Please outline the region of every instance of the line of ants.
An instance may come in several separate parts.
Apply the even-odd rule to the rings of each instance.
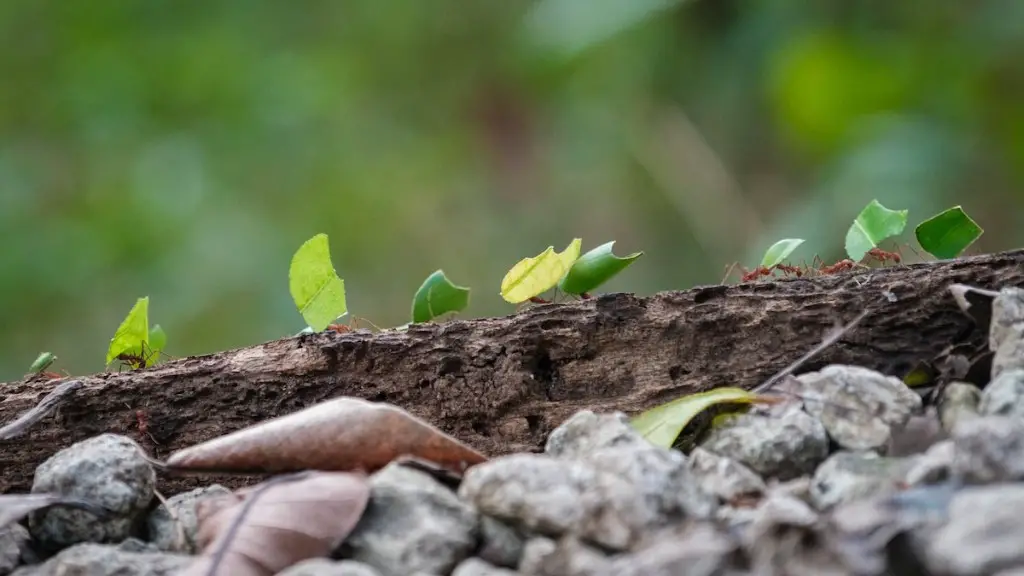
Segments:
[[[810,266],[797,266],[781,263],[769,267],[759,266],[752,270],[739,266],[742,273],[740,282],[751,282],[763,277],[771,276],[777,270],[785,276],[791,276],[799,278],[805,275],[832,275],[859,267],[868,268],[863,264],[857,263],[850,259],[842,259],[829,266],[816,255]],[[903,261],[899,252],[892,252],[876,247],[869,250],[866,254],[867,258],[883,264],[890,262],[897,264]],[[734,263],[730,266],[722,283],[731,275],[738,264]]]

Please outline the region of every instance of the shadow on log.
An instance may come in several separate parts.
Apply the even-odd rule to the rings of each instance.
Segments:
[[[819,343],[826,331],[867,308],[872,312],[858,327],[797,372],[813,370],[830,363],[858,364],[901,377],[920,360],[930,360],[955,339],[983,340],[946,289],[953,282],[995,289],[1007,285],[1024,285],[1024,249],[998,254],[803,279],[702,287],[641,297],[615,293],[588,300],[538,306],[510,316],[429,324],[375,334],[326,332],[282,339],[255,346],[169,362],[147,370],[86,376],[71,399],[19,437],[0,441],[0,486],[4,493],[30,490],[35,467],[55,452],[75,442],[105,432],[125,434],[146,447],[152,457],[163,459],[172,451],[340,395],[394,403],[491,456],[541,449],[548,433],[577,410],[638,412],[683,395],[722,386],[754,387]],[[4,384],[0,422],[11,422],[37,404],[60,382],[29,380]],[[160,489],[169,494],[217,481],[234,488],[252,479],[216,477],[161,478]],[[144,413],[149,433],[140,433],[136,409]]]

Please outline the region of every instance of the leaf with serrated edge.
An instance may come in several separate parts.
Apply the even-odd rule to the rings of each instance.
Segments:
[[[538,256],[525,258],[512,267],[502,280],[500,294],[507,302],[518,304],[543,293],[555,286],[579,257],[581,244],[581,239],[576,237],[562,253],[555,253],[553,247],[549,247]]]
[[[861,261],[870,249],[877,247],[883,240],[901,234],[907,222],[908,210],[891,210],[885,207],[876,200],[872,200],[861,212],[851,225],[847,233],[845,244],[846,251],[850,259],[856,262]]]
[[[666,448],[670,448],[686,425],[696,416],[713,405],[724,403],[751,403],[761,401],[762,397],[747,390],[737,388],[725,387],[686,396],[655,407],[631,419],[631,426],[654,445]]]
[[[571,266],[559,283],[559,289],[568,294],[582,294],[590,292],[620,272],[643,254],[642,250],[622,257],[614,255],[612,251],[615,241],[610,241],[591,250],[578,258]]]
[[[324,330],[330,324],[347,312],[344,282],[337,274],[331,260],[327,234],[320,233],[308,240],[294,253],[289,270],[289,284],[290,292],[299,311],[308,325],[318,332]]]
[[[798,247],[804,242],[804,239],[784,239],[778,241],[771,246],[765,253],[761,263],[761,267],[770,268],[776,266],[785,260]]]

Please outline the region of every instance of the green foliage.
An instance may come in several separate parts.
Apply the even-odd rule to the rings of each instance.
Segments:
[[[555,253],[553,246],[549,246],[546,250],[537,256],[522,259],[507,272],[501,283],[500,294],[508,302],[516,304],[526,301],[541,294],[554,287],[579,257],[581,244],[581,238],[575,238],[565,250],[560,253]]]
[[[36,374],[40,373],[48,368],[53,362],[57,360],[57,356],[51,352],[42,352],[30,366],[29,373]]]
[[[940,259],[955,258],[982,235],[983,231],[980,226],[964,212],[960,205],[948,209],[920,223],[915,230],[915,235],[919,244],[926,252]]]
[[[154,359],[165,349],[167,341],[167,335],[163,328],[158,323],[149,330],[149,339],[148,346]]]
[[[732,387],[723,387],[700,393],[685,396],[650,409],[631,419],[631,425],[644,437],[656,446],[671,448],[680,433],[693,418],[708,408],[717,404],[732,403],[751,403],[763,400],[763,398],[746,390]]]
[[[150,333],[148,315],[149,296],[138,299],[115,333],[109,344],[105,364],[109,364],[120,357],[130,356],[145,359],[145,365],[149,364],[149,359],[145,349],[149,343]]]
[[[848,255],[854,262],[862,260],[869,250],[878,246],[880,242],[888,238],[901,234],[907,223],[908,210],[891,210],[883,206],[876,200],[872,200],[861,212],[850,227],[847,233],[845,247]]]
[[[320,233],[314,236],[301,245],[292,258],[289,271],[289,288],[294,302],[307,324],[315,331],[321,331],[338,318],[347,313],[344,282],[337,274],[331,260],[327,234]]]
[[[447,278],[443,271],[439,269],[427,277],[415,294],[412,305],[412,323],[427,322],[446,313],[463,311],[468,305],[470,297],[470,288],[455,285]]]
[[[802,239],[784,239],[776,242],[765,252],[761,262],[761,266],[767,268],[771,268],[781,263],[792,254],[792,252],[805,241]]]
[[[642,250],[620,258],[612,253],[614,241],[610,241],[589,251],[577,259],[560,281],[558,285],[563,292],[576,295],[588,293],[595,289],[619,273],[643,254]]]

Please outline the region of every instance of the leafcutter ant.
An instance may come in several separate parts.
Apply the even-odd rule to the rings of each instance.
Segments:
[[[876,247],[871,249],[867,252],[867,256],[883,264],[887,263],[888,261],[892,261],[894,263],[901,263],[901,255],[897,252],[890,252]]]
[[[353,316],[350,320],[349,324],[337,323],[329,324],[326,329],[339,333],[348,333],[358,329],[356,325],[359,321],[365,322],[374,328],[379,332],[381,329],[367,319]]]

